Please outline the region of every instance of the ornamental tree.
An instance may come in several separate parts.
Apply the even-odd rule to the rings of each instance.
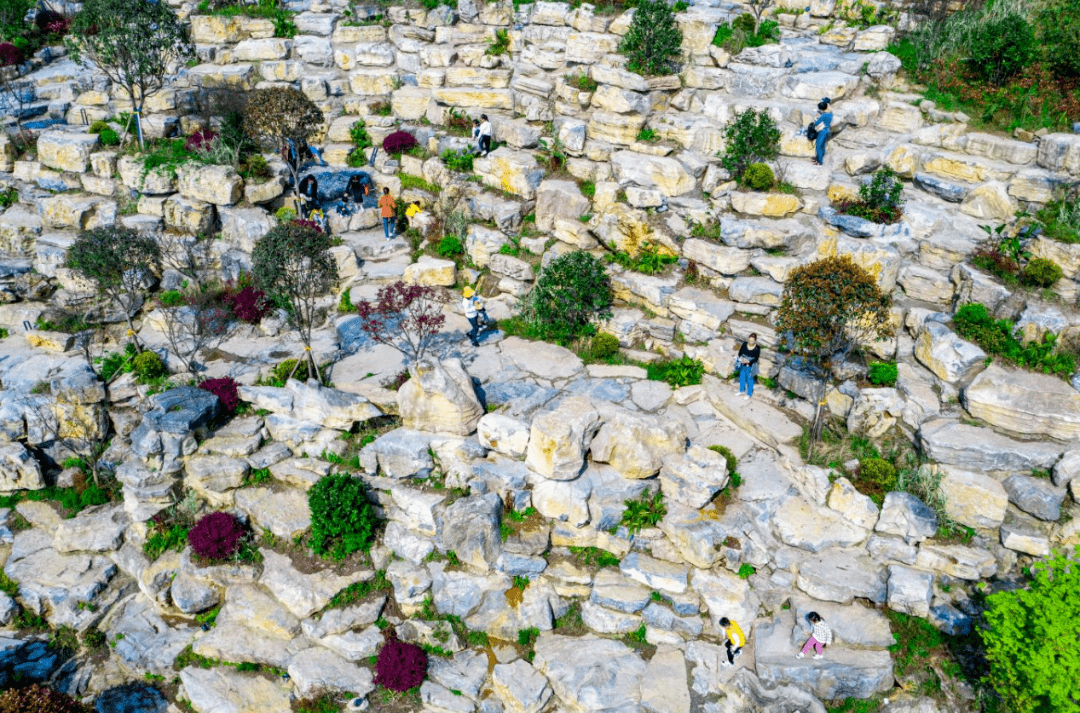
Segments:
[[[1080,688],[1076,685],[1080,677],[1080,546],[1071,557],[1058,551],[1048,560],[1034,564],[1030,570],[1031,580],[1027,588],[994,593],[988,596],[985,617],[989,627],[980,631],[990,668],[989,681],[1014,713],[1080,713]]]
[[[577,251],[565,254],[554,260],[543,270],[525,301],[521,317],[538,331],[543,339],[563,342],[591,333],[593,319],[609,317],[612,294],[609,278],[602,262],[588,252]]]
[[[276,303],[283,304],[288,312],[290,325],[295,329],[305,347],[305,352],[313,374],[321,380],[321,374],[311,352],[312,331],[319,313],[319,299],[332,289],[338,278],[337,263],[330,251],[334,244],[331,237],[312,225],[295,221],[275,226],[255,244],[252,255],[254,277],[260,288]]]
[[[163,88],[167,76],[186,60],[194,56],[194,46],[189,42],[186,30],[168,3],[157,0],[86,0],[81,11],[75,16],[71,33],[66,40],[69,52],[76,61],[95,66],[126,92],[132,103],[136,116],[141,116],[146,99]],[[138,139],[143,147],[141,131]]]
[[[118,225],[87,230],[78,236],[67,253],[66,265],[84,277],[96,283],[99,291],[122,311],[137,350],[141,352],[141,346],[136,336],[132,319],[135,312],[142,306],[147,290],[148,274],[161,270],[161,253],[159,245],[152,236]]]
[[[413,362],[420,360],[444,325],[446,320],[441,308],[450,300],[445,291],[433,287],[417,285],[408,285],[401,281],[379,288],[374,301],[361,300],[356,306],[362,331],[375,342],[393,347],[404,355],[408,361]]]
[[[641,0],[636,7],[629,29],[621,41],[618,50],[628,58],[628,70],[644,75],[653,75],[671,72],[673,60],[679,56],[683,35],[676,22],[671,7],[663,0]]]
[[[257,89],[249,93],[244,111],[244,130],[248,137],[258,142],[268,149],[280,152],[289,168],[292,177],[294,194],[299,195],[299,171],[304,162],[302,157],[308,141],[324,124],[324,114],[312,101],[298,89],[291,87],[272,87],[263,89]]]
[[[816,413],[811,435],[814,440],[820,435],[822,404],[834,365],[844,362],[853,350],[863,344],[892,337],[893,330],[890,320],[891,297],[882,291],[873,275],[853,261],[849,254],[822,259],[795,269],[785,285],[775,324],[794,355],[800,356],[819,383],[815,396]]]
[[[725,148],[721,156],[721,165],[731,173],[732,177],[741,182],[747,170],[752,164],[765,163],[774,159],[779,155],[781,132],[766,110],[757,111],[748,109],[736,115],[733,122],[724,129]]]

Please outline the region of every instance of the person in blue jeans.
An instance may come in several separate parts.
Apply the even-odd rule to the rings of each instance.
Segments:
[[[739,374],[740,392],[745,400],[752,398],[755,377],[758,373],[758,364],[760,356],[760,347],[757,343],[757,333],[751,333],[745,342],[741,345],[736,360],[736,364]]]
[[[830,136],[833,115],[830,109],[830,100],[826,99],[818,104],[819,115],[814,125],[818,131],[815,148],[816,152],[815,164],[822,165],[824,160],[826,143]]]

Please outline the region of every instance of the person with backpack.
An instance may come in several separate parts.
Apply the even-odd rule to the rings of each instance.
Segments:
[[[478,347],[479,343],[477,338],[480,331],[480,320],[488,321],[485,308],[482,300],[472,287],[466,286],[463,291],[462,309],[469,323],[471,328],[466,335],[474,347]]]
[[[818,118],[810,123],[807,132],[808,138],[815,143],[815,165],[823,165],[826,143],[830,137],[833,115],[830,109],[831,100],[825,97],[818,105]]]

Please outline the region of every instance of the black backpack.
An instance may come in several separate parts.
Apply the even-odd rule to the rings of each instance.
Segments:
[[[812,142],[816,140],[819,132],[816,128],[816,122],[811,121],[808,126],[806,132],[807,139]]]

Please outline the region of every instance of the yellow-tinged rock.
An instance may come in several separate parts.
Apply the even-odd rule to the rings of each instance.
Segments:
[[[236,43],[243,38],[240,20],[237,16],[207,15],[191,15],[189,19],[191,23],[191,37],[193,42],[197,44],[210,44],[215,45]]]
[[[847,200],[853,200],[858,198],[858,188],[849,184],[832,183],[827,190],[827,197],[831,203],[837,203]]]
[[[786,131],[781,138],[780,149],[780,154],[784,156],[806,158],[810,158],[815,156],[815,145],[803,135],[791,135]]]
[[[374,96],[388,94],[393,91],[397,83],[395,74],[384,69],[359,69],[349,75],[350,86],[352,93],[364,96]]]
[[[403,275],[403,281],[407,284],[413,285],[450,287],[454,285],[456,280],[456,266],[453,261],[439,259],[428,256],[422,256],[417,262],[408,266]]]
[[[35,330],[23,333],[27,343],[33,347],[59,353],[65,352],[72,348],[74,343],[74,339],[72,335],[60,332],[42,331]]]
[[[1058,264],[1061,268],[1064,276],[1073,279],[1080,278],[1080,244],[1069,244],[1041,237],[1030,243],[1029,248],[1033,257],[1048,259]]]
[[[901,145],[894,149],[885,161],[886,165],[902,177],[912,179],[914,177],[919,160],[919,155],[913,147],[906,145]]]
[[[798,197],[789,194],[745,192],[736,192],[731,194],[732,207],[735,211],[749,215],[779,218],[790,215],[798,211],[802,205]]]
[[[440,103],[452,106],[467,107],[483,109],[496,109],[511,110],[513,106],[513,92],[508,89],[484,89],[465,87],[440,87],[432,90],[433,97]]]
[[[988,220],[1005,220],[1013,216],[1017,209],[1017,204],[1010,196],[1005,184],[995,181],[980,186],[968,192],[960,207],[961,212],[979,219]]]

